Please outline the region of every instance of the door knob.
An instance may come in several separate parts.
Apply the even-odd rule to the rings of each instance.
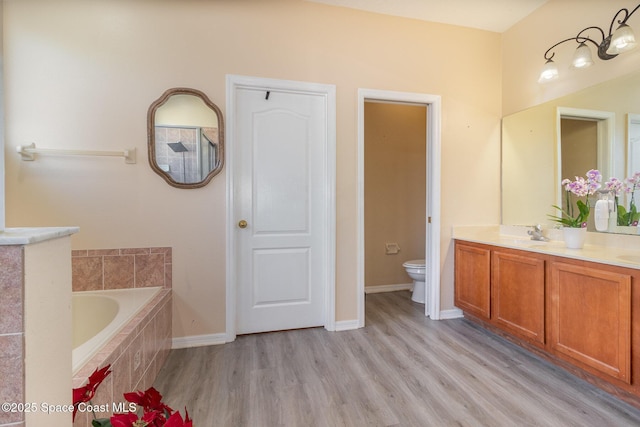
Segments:
[[[246,220],[240,220],[238,224],[239,228],[243,228],[242,229],[246,228],[248,224]]]

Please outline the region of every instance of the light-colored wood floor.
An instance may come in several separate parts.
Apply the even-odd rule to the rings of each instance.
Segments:
[[[172,351],[155,384],[169,406],[181,410],[186,406],[197,427],[224,426],[538,426],[640,426],[640,411],[463,319],[432,321],[422,315],[424,306],[411,302],[409,292],[403,291],[366,295],[366,328],[342,332],[328,332],[321,328],[239,336],[235,342],[229,344]]]

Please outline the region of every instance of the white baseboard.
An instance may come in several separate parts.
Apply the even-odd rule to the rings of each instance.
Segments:
[[[340,321],[335,322],[335,331],[342,331],[358,329],[359,328],[359,324],[357,319],[354,320]]]
[[[225,333],[201,335],[172,338],[172,349],[179,349],[224,344],[227,342]],[[339,321],[335,322],[335,331],[344,331],[358,329],[359,327],[358,319],[353,320]],[[448,310],[444,310],[440,312],[440,320],[454,319],[463,317],[463,312],[459,309],[456,308]],[[405,288],[395,289],[393,290],[407,290],[406,286]],[[388,291],[380,291],[376,290],[375,292],[390,292]],[[388,285],[391,286],[403,286],[401,285]]]
[[[413,286],[413,283],[409,283],[407,284],[392,284],[388,285],[370,286],[365,286],[365,294],[377,293],[384,292],[391,292],[405,290],[411,290]]]
[[[172,338],[172,349],[176,349],[196,347],[225,344],[226,342],[226,333],[215,334],[201,335],[191,336]]]
[[[455,309],[443,310],[440,313],[440,320],[443,320],[460,318],[464,317],[462,310],[461,310],[457,308],[453,308]]]

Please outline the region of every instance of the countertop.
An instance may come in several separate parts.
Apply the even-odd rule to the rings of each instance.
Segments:
[[[0,245],[4,246],[9,245],[24,245],[36,243],[72,235],[79,231],[79,227],[25,227],[21,228],[7,228],[3,231],[0,231]]]
[[[533,241],[526,232],[529,228],[525,227],[483,226],[464,226],[453,228],[453,238],[457,240],[472,242],[533,252],[612,265],[629,268],[640,269],[640,236],[606,236],[606,241],[599,237],[600,233],[588,233],[587,241],[582,249],[572,249],[566,248],[561,236],[561,230],[549,230],[553,236],[546,242]]]

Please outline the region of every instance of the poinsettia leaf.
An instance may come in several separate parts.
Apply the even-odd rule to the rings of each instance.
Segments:
[[[151,387],[144,392],[144,401],[143,406],[145,410],[155,410],[160,411],[164,413],[168,416],[173,412],[173,409],[163,403],[162,402],[162,395],[153,387]]]
[[[75,388],[72,390],[73,394],[73,405],[74,407],[72,417],[72,421],[75,421],[75,419],[78,409],[78,405],[81,403],[88,401],[89,400],[84,400],[87,393],[87,386],[81,386],[83,387]]]
[[[140,406],[143,406],[144,395],[142,392],[138,391],[136,392],[132,392],[124,393],[123,396],[128,402],[134,403]]]
[[[174,412],[167,420],[164,426],[165,427],[184,427],[184,421],[182,417],[179,412]]]
[[[150,387],[144,392],[145,396],[150,403],[153,404],[157,404],[161,403],[162,397],[162,396],[154,387]]]
[[[75,388],[73,390],[73,400],[74,404],[77,404],[81,402],[85,395],[87,390],[87,386],[81,386],[83,387]]]
[[[129,413],[120,414],[116,414],[111,417],[110,416],[110,420],[112,427],[132,427],[135,422],[138,421],[138,416],[134,413],[129,412]]]
[[[96,419],[92,420],[92,426],[95,427],[113,427],[110,421],[110,419],[106,418],[102,418],[100,419]]]
[[[100,369],[96,368],[96,370],[89,376],[88,381],[88,387],[94,390],[111,372],[110,369],[110,364]]]
[[[156,420],[160,421],[164,421],[166,419],[165,418],[161,412],[154,410],[146,412],[143,415],[142,420],[149,424],[150,424],[156,421]]]

